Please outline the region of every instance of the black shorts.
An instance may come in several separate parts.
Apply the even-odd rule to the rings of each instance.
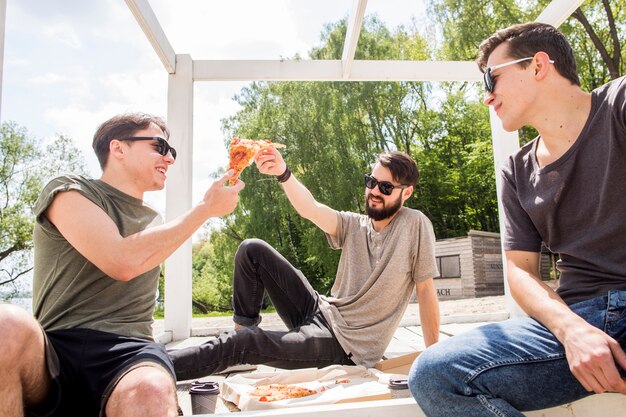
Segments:
[[[46,416],[55,417],[70,417],[74,416],[91,417],[103,416],[106,404],[111,393],[121,378],[130,371],[138,367],[151,363],[161,367],[172,375],[172,383],[175,384],[175,373],[171,362],[163,345],[137,338],[127,337],[105,332],[79,328],[44,332],[46,340],[46,358],[48,370],[52,378],[51,391],[45,405],[37,410],[26,410],[26,417]]]

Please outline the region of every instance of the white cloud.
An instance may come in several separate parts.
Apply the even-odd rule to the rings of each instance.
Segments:
[[[13,57],[7,57],[9,58],[5,58],[5,64],[7,71],[10,67],[14,67],[14,69],[23,69],[31,66],[32,65],[30,61],[26,59]]]
[[[334,7],[323,7],[328,1],[319,1],[314,14],[296,16],[302,2],[283,0],[248,1],[236,0],[221,2],[197,0],[186,2],[186,7],[180,7],[180,3],[162,0],[152,2],[153,7],[169,39],[177,53],[190,53],[194,59],[276,59],[280,57],[290,57],[297,53],[304,55],[309,51],[322,28],[320,26],[313,32],[302,29],[309,26],[301,20],[318,20],[322,16],[330,16],[325,21],[335,21],[337,9],[341,10],[341,16],[349,9],[344,5],[352,3],[344,0],[333,0]]]
[[[72,138],[77,148],[81,150],[86,160],[89,172],[92,177],[99,177],[101,173],[96,157],[91,146],[93,135],[98,125],[112,116],[117,113],[110,105],[104,106],[98,109],[93,109],[83,106],[69,105],[65,107],[51,108],[47,109],[43,116],[47,121],[57,129],[55,133],[67,135]]]
[[[8,1],[7,8],[3,113],[46,139],[62,133],[71,137],[87,159],[92,176],[100,176],[100,170],[91,147],[93,133],[99,124],[116,114],[131,111],[143,111],[167,117],[167,74],[144,34],[123,1],[115,0],[51,2],[47,0]],[[190,53],[194,59],[275,59],[299,54],[304,56],[318,43],[324,23],[331,23],[347,16],[353,0],[177,0],[148,0],[177,54]],[[240,107],[232,98],[246,83],[196,82],[194,90],[194,167],[193,202],[198,201],[213,181],[208,176],[227,164],[228,156],[220,120],[236,113]],[[415,13],[410,9],[420,0],[370,0],[367,13],[376,12],[394,28]],[[164,206],[164,193],[150,193],[158,206],[162,210]]]
[[[52,73],[47,73],[45,74],[36,76],[31,78],[30,82],[34,84],[55,84],[64,82],[68,79],[58,74]]]
[[[156,68],[157,69],[143,71],[137,70],[111,74],[103,76],[100,81],[102,85],[106,90],[110,100],[116,102],[122,107],[131,110],[157,114],[162,116],[166,116],[167,82],[167,74],[164,69]]]
[[[79,36],[69,24],[65,23],[51,25],[43,28],[43,33],[46,37],[54,39],[68,46],[73,49],[79,49],[83,46]]]

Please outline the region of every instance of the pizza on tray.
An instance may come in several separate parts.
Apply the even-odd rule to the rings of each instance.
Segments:
[[[268,385],[259,385],[248,394],[253,397],[258,397],[258,401],[263,402],[268,402],[305,397],[319,393],[317,391],[295,385],[277,384],[270,384]]]
[[[260,150],[270,148],[283,148],[286,146],[278,143],[274,143],[268,140],[255,140],[233,137],[230,144],[230,163],[228,169],[232,169],[235,171],[233,176],[229,181],[229,185],[234,185],[242,171],[249,165],[251,164],[254,158]]]

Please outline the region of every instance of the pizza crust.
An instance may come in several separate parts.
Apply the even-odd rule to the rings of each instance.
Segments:
[[[268,140],[255,140],[233,137],[231,141],[229,153],[230,159],[229,170],[232,169],[235,171],[233,176],[229,181],[229,185],[234,185],[243,170],[252,163],[255,157],[260,150],[270,148],[285,148],[284,144],[274,143]]]

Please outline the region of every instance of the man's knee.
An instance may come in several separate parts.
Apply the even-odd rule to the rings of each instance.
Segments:
[[[43,351],[43,336],[41,328],[31,314],[22,308],[17,306],[6,304],[0,306],[0,334],[5,335],[10,335],[10,337],[4,337],[0,338],[0,361],[5,361],[14,365],[20,361],[28,351],[32,350]]]
[[[442,389],[442,377],[449,374],[447,369],[450,365],[450,361],[443,352],[435,345],[430,348],[425,350],[414,363],[409,373],[408,380],[408,384],[412,394],[418,403],[422,403],[431,399],[436,392]]]
[[[245,256],[252,253],[257,253],[271,249],[271,246],[266,242],[260,239],[254,238],[246,239],[239,245],[236,254],[236,258],[238,257]]]
[[[108,415],[114,416],[126,414],[119,414],[119,411],[128,410],[145,410],[146,415],[159,415],[158,410],[164,411],[165,410],[175,410],[177,406],[176,391],[174,379],[170,374],[156,366],[149,365],[137,368],[127,374],[120,380],[109,398],[106,409]],[[154,410],[158,414],[153,414],[150,410]]]

